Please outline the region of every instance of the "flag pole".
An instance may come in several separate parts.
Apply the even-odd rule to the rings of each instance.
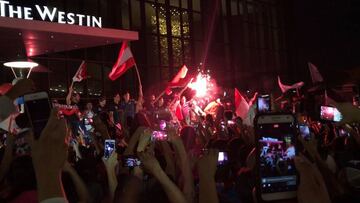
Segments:
[[[142,85],[142,84],[139,72],[136,62],[135,64],[135,68],[137,75],[137,76],[139,83],[139,92],[140,90],[139,94],[142,96],[143,96]]]

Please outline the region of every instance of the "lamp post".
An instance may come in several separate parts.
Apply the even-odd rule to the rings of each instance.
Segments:
[[[13,61],[11,62],[7,62],[3,64],[4,66],[9,67],[10,67],[14,75],[15,79],[21,78],[25,78],[24,75],[25,77],[26,70],[28,70],[28,73],[26,74],[26,78],[29,78],[30,75],[33,68],[38,66],[38,63],[37,63],[30,61]],[[16,70],[18,70],[19,74],[16,73]]]

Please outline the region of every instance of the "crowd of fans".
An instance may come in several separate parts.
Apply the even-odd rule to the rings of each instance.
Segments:
[[[216,108],[202,110],[194,101],[187,101],[185,97],[175,96],[173,100],[165,101],[163,97],[157,98],[153,95],[144,99],[141,93],[137,100],[133,100],[128,92],[122,95],[116,93],[110,102],[103,97],[99,98],[97,103],[90,102],[82,104],[80,96],[70,88],[65,105],[53,100],[54,106],[47,124],[39,139],[34,139],[30,130],[23,133],[2,132],[0,158],[0,202],[114,202],[118,203],[127,202],[193,202],[210,203],[214,202],[234,203],[261,202],[256,181],[256,140],[253,127],[245,125],[240,117],[235,116],[233,109],[225,107],[220,100],[214,102]],[[305,121],[311,128],[311,140],[305,140],[299,136],[300,152],[295,158],[295,164],[300,178],[296,199],[285,202],[360,202],[360,196],[360,149],[360,132],[357,124],[360,120],[360,109],[350,104],[334,104],[344,116],[341,123],[322,122],[306,117]],[[14,114],[13,100],[27,93],[36,91],[32,81],[24,79],[20,81],[0,97],[0,122]],[[108,139],[115,140],[116,150],[108,157],[104,157],[104,142]],[[219,165],[218,152],[226,152],[228,159]],[[139,161],[130,166],[125,161],[130,157]],[[160,136],[154,138],[154,131],[161,131]]]

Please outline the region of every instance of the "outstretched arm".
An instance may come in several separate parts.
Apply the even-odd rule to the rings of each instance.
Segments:
[[[90,195],[87,189],[85,184],[81,178],[75,170],[70,164],[69,162],[65,162],[63,169],[63,172],[65,172],[69,174],[75,186],[76,191],[79,198],[79,202],[90,202],[91,200]]]
[[[163,188],[170,202],[175,203],[186,203],[187,201],[184,196],[180,190],[169,178],[161,168],[159,164],[159,163],[154,156],[147,152],[139,152],[139,157],[142,163],[147,170],[159,181]]]
[[[195,194],[193,177],[191,168],[188,155],[181,139],[177,133],[175,129],[171,129],[168,131],[169,141],[172,143],[179,158],[180,163],[181,177],[182,175],[184,185],[182,190],[187,200],[187,202],[193,202],[194,200]]]
[[[200,159],[198,163],[199,183],[199,190],[200,188],[199,197],[199,202],[202,203],[215,203],[219,202],[216,188],[215,177],[217,166],[218,151],[210,149],[210,150],[206,152],[204,156]]]
[[[71,98],[73,91],[73,83],[70,84],[72,85],[70,85],[68,93],[66,97],[66,104],[69,105],[71,104]]]
[[[118,162],[117,159],[117,153],[115,152],[114,151],[108,159],[103,158],[103,160],[107,173],[109,189],[110,200],[112,201],[114,198],[116,188],[118,183],[116,174],[115,169]]]

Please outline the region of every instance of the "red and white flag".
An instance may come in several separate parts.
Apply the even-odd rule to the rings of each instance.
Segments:
[[[177,85],[180,81],[180,80],[185,78],[187,74],[188,70],[189,69],[185,66],[187,65],[183,65],[182,67],[171,81],[170,84],[173,85]]]
[[[313,83],[316,83],[323,82],[323,78],[318,69],[315,65],[310,62],[309,61],[308,65],[312,80]]]
[[[83,60],[77,71],[72,80],[74,81],[72,82],[80,82],[87,77],[87,73],[85,60],[84,62]]]
[[[236,115],[241,117],[244,121],[247,116],[249,109],[249,105],[245,98],[244,97],[238,90],[239,89],[235,88],[235,109]]]
[[[182,87],[186,85],[187,80],[182,80],[185,79],[187,75],[188,69],[186,65],[183,65],[182,67],[174,77],[168,84],[166,90],[165,90],[167,95],[170,95],[172,93],[171,88]]]
[[[304,82],[302,82],[302,81],[289,86],[290,85],[284,85],[281,81],[279,75],[278,77],[278,84],[282,92],[283,93],[287,92],[289,90],[293,89],[297,89],[301,88],[304,84]]]
[[[113,81],[120,77],[121,76],[128,70],[136,64],[132,53],[129,47],[128,46],[126,41],[124,41],[120,50],[117,61],[113,67],[108,77]]]

